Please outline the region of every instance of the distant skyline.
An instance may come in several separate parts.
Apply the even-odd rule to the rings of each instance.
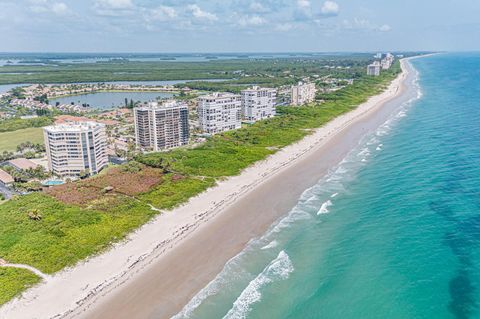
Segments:
[[[254,0],[208,1],[168,0],[164,1],[142,0],[0,0],[0,52],[148,52],[170,53],[187,52],[288,52],[393,51],[463,51],[480,49],[480,2],[475,0],[422,0],[385,1],[381,0],[330,0],[324,1],[302,0]]]

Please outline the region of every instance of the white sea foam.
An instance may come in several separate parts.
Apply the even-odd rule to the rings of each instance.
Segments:
[[[221,272],[209,283],[192,298],[183,308],[180,312],[170,319],[174,319],[191,318],[195,310],[208,298],[217,294],[224,289],[233,278],[239,278],[247,275],[241,265],[241,262],[246,253],[250,249],[251,245],[247,245],[246,249],[229,260],[225,265]]]
[[[311,215],[297,207],[296,206],[288,216],[284,218],[277,224],[267,233],[268,236],[272,234],[273,233],[278,233],[282,231],[284,229],[289,227],[296,222],[300,220],[303,220],[311,218]]]
[[[274,240],[272,241],[268,244],[262,247],[261,249],[264,250],[274,248],[278,246],[278,241]]]
[[[247,286],[233,304],[233,306],[224,317],[224,319],[229,319],[246,318],[251,309],[251,306],[255,303],[261,300],[262,295],[260,290],[265,286],[275,281],[287,279],[294,270],[293,265],[288,255],[282,250],[277,257],[253,280]]]
[[[345,167],[341,166],[339,166],[335,172],[337,174],[344,174],[348,172],[348,171]]]
[[[380,137],[380,136],[384,136],[388,134],[391,130],[391,128],[389,124],[386,124],[382,126],[376,131],[376,135]]]
[[[328,213],[329,212],[328,208],[333,205],[331,201],[332,200],[328,200],[322,204],[320,209],[317,213],[317,215],[324,214]]]
[[[365,144],[370,145],[375,144],[379,142],[379,140],[374,136]]]
[[[332,193],[331,198],[336,198],[334,197],[338,196],[339,193],[338,192],[333,194]]]
[[[358,154],[360,156],[366,156],[370,155],[370,149],[367,147],[363,148]]]

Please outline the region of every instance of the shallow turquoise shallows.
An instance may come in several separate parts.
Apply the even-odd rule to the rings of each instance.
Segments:
[[[445,54],[411,61],[420,74],[419,99],[404,104],[389,121],[369,136],[328,176],[303,194],[296,207],[262,237],[252,241],[244,251],[227,263],[223,271],[189,303],[178,317],[203,318],[436,318],[480,318],[480,54]]]

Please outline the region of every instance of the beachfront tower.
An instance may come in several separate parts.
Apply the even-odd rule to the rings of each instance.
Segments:
[[[253,86],[252,88],[241,91],[242,113],[243,119],[249,122],[253,122],[267,118],[274,117],[276,113],[276,100],[277,90],[272,88],[262,88],[257,86]]]
[[[134,108],[134,115],[136,142],[138,148],[143,150],[152,151],[159,151],[173,148],[188,144],[189,140],[189,131],[188,106],[184,103],[176,101],[167,101],[160,103],[152,102],[145,106]]]
[[[379,76],[381,71],[381,65],[379,61],[375,61],[375,62],[367,66],[367,75],[374,76]]]
[[[215,93],[208,95],[198,97],[198,114],[200,127],[204,133],[210,134],[214,134],[240,128],[241,126],[241,97],[242,96],[230,93]]]
[[[92,175],[96,174],[104,168],[108,164],[107,147],[107,141],[105,125],[97,122],[88,121],[86,122],[72,122],[67,124],[63,124],[44,127],[44,138],[48,162],[49,170],[55,174],[64,177],[74,177],[79,176],[82,172],[86,172]]]
[[[315,99],[316,92],[316,88],[314,83],[307,83],[299,82],[298,85],[292,86],[291,91],[291,104],[296,106],[300,106],[309,103],[313,102]]]

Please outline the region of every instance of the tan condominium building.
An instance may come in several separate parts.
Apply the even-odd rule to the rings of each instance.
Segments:
[[[379,61],[375,61],[375,62],[367,66],[367,75],[372,76],[379,76],[381,71],[381,64]]]
[[[53,173],[63,177],[70,176],[79,176],[82,172],[86,172],[92,175],[96,174],[104,168],[108,163],[108,157],[106,152],[107,146],[107,138],[104,124],[91,121],[85,122],[72,122],[67,124],[63,124],[44,127],[44,137],[49,168]]]
[[[166,101],[161,103],[154,102],[150,103],[146,106],[138,107],[134,109],[136,143],[138,148],[147,151],[160,151],[188,144],[189,140],[189,122],[188,115],[189,113],[187,104],[176,101]]]
[[[241,126],[241,97],[242,96],[230,93],[215,93],[208,95],[198,97],[198,114],[200,127],[202,131],[208,134],[214,134],[240,128]]]
[[[291,95],[292,99],[291,104],[297,106],[302,105],[313,102],[315,99],[316,92],[316,88],[314,83],[307,83],[299,82],[297,86],[292,86],[291,91]]]
[[[241,91],[242,113],[243,119],[250,122],[254,122],[260,120],[272,117],[274,117],[276,113],[276,100],[277,90],[272,88],[262,88],[257,86],[253,86],[252,88]]]

